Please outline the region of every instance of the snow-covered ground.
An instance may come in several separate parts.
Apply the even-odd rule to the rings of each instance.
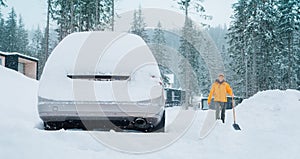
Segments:
[[[226,125],[218,122],[212,132],[204,139],[199,139],[200,130],[205,117],[208,111],[204,111],[198,110],[192,124],[184,135],[169,146],[161,150],[152,153],[142,154],[128,154],[117,151],[105,146],[99,142],[87,131],[66,130],[56,131],[47,131],[41,130],[42,124],[37,112],[37,94],[38,82],[25,77],[17,72],[4,68],[0,66],[0,129],[0,159],[21,158],[42,158],[42,159],[58,157],[59,158],[106,158],[139,158],[148,159],[171,158],[215,158],[230,159],[234,158],[243,159],[263,158],[282,159],[282,158],[295,159],[300,157],[298,150],[300,149],[300,126],[299,122],[300,104],[300,92],[293,90],[281,91],[277,90],[261,92],[246,100],[237,107],[237,115],[238,123],[241,127],[243,131],[235,131],[232,127],[232,111],[227,111]],[[174,119],[179,110],[179,107],[167,108],[167,123],[170,124]],[[105,132],[95,132],[103,134],[130,135],[134,134],[138,137],[142,137],[146,138],[152,135],[165,135],[163,134],[127,133]],[[170,128],[166,133],[172,133],[177,130]]]

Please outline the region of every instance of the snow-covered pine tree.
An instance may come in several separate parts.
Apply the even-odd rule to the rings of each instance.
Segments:
[[[79,27],[78,25],[80,31],[84,31],[103,30],[104,28],[103,24],[104,25],[108,25],[104,23],[102,15],[111,14],[107,12],[110,11],[110,8],[105,6],[107,6],[110,5],[106,3],[109,1],[98,1],[96,0],[88,1],[84,0],[86,1],[80,1],[80,8],[78,11],[81,16],[79,21],[80,23]]]
[[[3,0],[0,0],[0,6],[5,6],[6,5]]]
[[[220,24],[219,26],[215,27],[210,27],[208,30],[208,32],[211,37],[215,43],[223,59],[224,66],[225,68],[224,72],[226,77],[226,81],[228,81],[232,87],[236,85],[236,79],[238,79],[236,74],[235,71],[232,70],[230,65],[233,62],[231,56],[230,58],[230,54],[227,49],[228,49],[228,45],[226,37],[228,33],[228,29],[226,25],[221,26]],[[236,95],[239,95],[239,93],[235,92]],[[236,90],[234,87],[234,91]]]
[[[166,85],[169,84],[169,78],[163,73],[166,73],[168,71],[166,66],[169,66],[169,58],[168,53],[166,49],[166,41],[164,33],[164,31],[162,28],[161,22],[158,22],[157,27],[154,29],[154,33],[153,38],[152,38],[150,43],[148,43],[148,45],[156,59],[160,67],[161,72],[164,84],[164,86],[168,86]]]
[[[161,22],[158,22],[157,26],[158,27],[154,29],[154,33],[153,38],[151,41],[151,47],[150,47],[156,58],[159,64],[166,66],[168,66],[169,58],[169,57],[166,51],[166,41],[165,37],[164,32],[162,29],[162,27]]]
[[[188,18],[186,18],[184,26],[182,29],[182,34],[180,40],[180,44],[179,51],[183,57],[183,58],[180,62],[179,69],[180,67],[181,82],[181,86],[185,89],[186,93],[186,99],[187,105],[185,106],[190,106],[193,95],[199,92],[197,80],[197,75],[194,73],[197,72],[197,62],[198,58],[196,58],[199,54],[193,45],[195,41],[194,37],[195,33],[193,26],[193,21]]]
[[[45,63],[47,59],[47,55],[45,53],[45,39],[44,34],[40,28],[39,25],[35,31],[34,30],[33,36],[30,43],[29,48],[31,56],[33,56],[39,59],[38,72],[38,76],[39,78],[41,74]]]
[[[5,27],[4,42],[3,47],[4,45],[3,51],[8,52],[12,52],[17,51],[17,44],[16,42],[18,38],[17,35],[17,16],[15,12],[14,8],[12,8],[6,21],[5,22]]]
[[[203,54],[201,51],[205,51],[203,50],[207,49],[207,44],[208,46],[205,36],[206,36],[204,32],[200,29],[196,27],[193,27],[193,31],[192,31],[194,34],[193,38],[192,45],[195,50],[194,54],[191,56],[194,60],[191,61],[196,78],[197,86],[194,88],[196,88],[195,92],[198,96],[200,93],[206,96],[207,95],[208,95],[211,83],[211,81],[208,66],[204,59]]]
[[[149,42],[149,38],[147,34],[145,29],[146,27],[146,23],[144,22],[144,18],[142,13],[142,9],[140,5],[138,9],[139,10],[135,10],[133,16],[133,20],[131,24],[131,27],[129,32],[137,35],[141,37],[144,41]]]
[[[57,22],[58,27],[56,31],[58,32],[59,36],[59,40],[61,40],[66,36],[71,33],[75,30],[74,27],[76,23],[75,22],[75,18],[74,5],[75,7],[74,1],[70,0],[52,0],[50,4],[51,8],[52,9],[50,9],[53,20]],[[76,1],[76,3],[79,3],[79,1]]]
[[[248,65],[249,57],[247,52],[246,51],[247,44],[245,41],[245,31],[248,18],[249,15],[246,14],[246,10],[247,0],[239,0],[238,2],[233,4],[234,13],[233,14],[233,19],[229,28],[228,39],[229,49],[228,47],[228,52],[233,59],[231,64],[230,65],[232,69],[236,72],[237,76],[235,80],[236,82],[234,86],[233,84],[233,89],[235,90],[236,94],[248,97],[248,90],[249,86],[248,81]]]
[[[205,14],[205,10],[203,4],[203,0],[174,0],[178,4],[180,9],[184,11],[186,16],[185,21],[184,27],[182,29],[182,36],[180,40],[181,46],[180,44],[179,52],[183,55],[184,59],[180,62],[180,66],[181,74],[183,81],[182,85],[187,92],[186,93],[187,97],[186,98],[187,103],[194,95],[199,94],[199,86],[201,85],[203,86],[205,82],[199,73],[204,73],[200,70],[205,68],[203,68],[205,62],[201,62],[201,58],[199,53],[195,47],[196,43],[200,43],[196,39],[197,37],[195,36],[197,31],[196,28],[194,28],[192,20],[189,19],[189,13],[194,12],[195,15],[205,19],[210,19],[212,17]],[[201,87],[202,91],[208,88]],[[207,24],[201,23],[204,27]],[[204,93],[206,92],[201,92]]]
[[[3,16],[1,12],[1,9],[0,12],[0,51],[3,51],[4,49],[4,44],[5,38],[4,40],[5,34],[5,22],[3,18]]]
[[[279,88],[281,89],[296,88],[298,79],[297,75],[299,59],[299,52],[295,50],[299,47],[299,40],[295,40],[294,38],[299,39],[297,35],[299,35],[299,16],[299,1],[289,0],[284,1],[274,0],[270,1],[250,0],[239,0],[238,3],[234,4],[234,12],[233,21],[230,27],[228,37],[230,46],[228,50],[232,55],[233,61],[232,67],[241,79],[241,83],[237,83],[239,88],[245,88],[244,91],[246,97],[250,96],[257,92],[262,90]]]
[[[31,55],[36,57],[39,53],[43,51],[42,49],[43,41],[44,36],[42,30],[41,30],[39,25],[36,29],[36,30],[33,31],[33,35],[30,42],[29,47],[29,48]]]
[[[219,25],[216,27],[211,27],[207,29],[208,32],[210,36],[214,41],[218,49],[221,53],[223,53],[227,52],[227,50],[223,50],[224,48],[226,49],[227,47],[227,42],[225,38],[227,33],[228,33],[228,29],[226,25],[223,26]]]
[[[32,35],[32,39],[31,37],[30,42],[28,48],[29,55],[35,57],[39,59],[38,72],[38,78],[40,78],[40,76],[42,73],[43,69],[48,57],[47,53],[45,51],[47,46],[46,42],[45,31],[43,32],[44,29],[41,29],[39,26],[33,31]],[[49,52],[50,52],[54,49],[58,42],[57,37],[57,33],[56,31],[52,29],[49,33]]]
[[[194,27],[192,21],[188,19],[188,22],[187,22],[182,30],[182,36],[180,41],[181,43],[179,50],[179,51],[183,56],[186,59],[180,63],[180,67],[182,75],[183,75],[185,80],[184,84],[188,92],[187,95],[188,95],[192,96],[187,98],[192,98],[193,95],[199,95],[199,93],[206,95],[207,95],[210,87],[210,78],[207,66],[204,60],[199,51],[203,50],[204,48],[202,41],[203,43],[203,35],[202,30],[200,30],[196,27]]]
[[[17,31],[17,38],[18,36],[16,43],[17,43],[17,47],[16,51],[24,54],[28,54],[28,49],[27,49],[29,42],[28,37],[28,33],[23,22],[22,16],[20,14],[19,17]]]
[[[258,91],[266,90],[271,89],[275,89],[274,84],[276,82],[276,78],[274,78],[274,73],[278,70],[273,66],[276,62],[273,58],[277,56],[277,50],[278,48],[276,42],[277,37],[275,31],[278,26],[278,18],[279,12],[273,7],[276,7],[276,1],[257,1],[257,13],[256,18],[258,31],[257,38],[258,44],[253,44],[259,46],[257,52],[258,52],[257,63],[257,72],[256,70],[257,77]]]
[[[284,0],[282,1],[278,1],[278,9],[281,13],[277,30],[278,34],[281,38],[280,43],[280,60],[282,73],[283,77],[281,82],[283,86],[283,89],[292,88],[296,88],[299,81],[297,76],[297,72],[299,72],[299,65],[297,65],[299,62],[299,46],[300,12],[300,0]]]
[[[274,83],[274,78],[271,77],[273,72],[272,67],[273,66],[272,61],[272,55],[274,47],[273,42],[275,38],[274,30],[277,22],[276,12],[273,8],[275,4],[271,2],[273,1],[267,2],[269,1],[251,0],[253,1],[249,1],[246,12],[249,17],[245,30],[245,37],[247,38],[243,41],[247,43],[246,52],[248,56],[249,54],[249,59],[248,63],[250,67],[248,67],[248,84],[250,85],[248,91],[250,95],[252,95],[259,91],[271,89],[271,84]]]
[[[204,19],[207,20],[211,20],[212,18],[212,16],[205,14],[205,8],[203,4],[203,1],[205,0],[172,0],[174,1],[179,5],[179,9],[184,11],[187,18],[188,16],[189,18],[189,14],[192,13],[199,17]],[[202,23],[200,23],[204,26],[206,26],[208,24]]]
[[[58,27],[57,31],[59,35],[59,40],[63,39],[67,35],[74,32],[82,31],[86,31],[103,30],[107,28],[111,28],[112,11],[113,4],[111,0],[101,0],[103,1],[95,0],[82,0],[78,1],[70,0],[51,0],[51,14],[53,19],[57,22]]]

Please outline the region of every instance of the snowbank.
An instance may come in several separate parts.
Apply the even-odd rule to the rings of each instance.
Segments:
[[[40,129],[41,125],[41,121],[38,116],[37,109],[37,94],[38,82],[28,78],[19,73],[0,67],[0,86],[1,90],[0,95],[1,99],[0,108],[0,125],[1,129],[0,134],[0,158],[11,159],[28,158],[32,159],[37,158],[41,158],[45,159],[49,158],[93,158],[97,159],[102,158],[111,158],[150,159],[154,158],[158,159],[163,158],[217,158],[228,159],[237,158],[241,159],[266,158],[278,159],[287,158],[299,158],[300,140],[300,125],[298,120],[300,109],[300,92],[292,90],[282,91],[277,90],[261,92],[246,100],[237,107],[237,120],[243,131],[234,131],[232,127],[232,111],[227,112],[226,125],[218,122],[215,128],[209,136],[201,140],[199,138],[199,134],[202,123],[207,112],[199,110],[196,117],[189,130],[178,140],[173,144],[160,151],[152,153],[140,155],[135,155],[118,152],[107,147],[98,142],[86,131],[78,131],[74,130],[70,131],[45,131]],[[167,123],[172,122],[178,112],[178,107],[167,108]],[[136,135],[140,137],[147,137],[154,134],[145,134],[141,133]],[[169,128],[167,133],[172,133],[177,130]],[[98,133],[108,134],[113,132],[100,132]]]
[[[1,98],[0,105],[1,110],[0,113],[1,128],[9,127],[10,128],[27,127],[31,124],[34,125],[39,117],[36,115],[37,111],[36,103],[38,83],[36,80],[29,78],[18,72],[0,66],[0,100]],[[0,135],[0,140],[2,139],[2,135]]]
[[[300,126],[298,118],[299,118],[300,106],[300,92],[295,90],[279,91],[281,90],[271,90],[258,93],[252,97],[243,101],[237,108],[237,123],[241,126],[242,130],[241,132],[232,131],[231,124],[233,123],[232,116],[232,111],[227,111],[227,123],[224,127],[222,124],[217,125],[215,129],[205,140],[203,144],[207,146],[204,151],[209,151],[215,149],[215,153],[211,153],[213,157],[218,157],[220,153],[228,157],[225,158],[244,158],[248,159],[259,158],[270,158],[274,159],[291,158],[299,158],[300,156],[298,151],[300,148]],[[218,148],[213,147],[218,145]]]

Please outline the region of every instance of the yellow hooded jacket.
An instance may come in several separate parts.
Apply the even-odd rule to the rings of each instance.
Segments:
[[[228,94],[232,96],[233,96],[233,93],[231,88],[229,84],[225,81],[219,82],[217,79],[216,82],[214,82],[210,91],[210,93],[208,99],[208,103],[211,103],[212,96],[214,96],[214,101],[219,102],[227,102],[227,98],[226,95]]]

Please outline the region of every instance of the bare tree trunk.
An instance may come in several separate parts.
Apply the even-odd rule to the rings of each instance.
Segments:
[[[71,26],[71,33],[74,32],[75,32],[74,25],[74,20],[75,16],[74,9],[74,3],[72,0],[70,5],[72,6],[70,6],[71,12],[70,20]]]
[[[100,21],[99,10],[99,1],[94,2],[96,3],[95,6],[96,4],[95,11],[96,11],[95,16],[95,26],[94,30],[100,30],[100,26],[99,25]]]
[[[185,15],[187,19],[188,17],[188,0],[185,0]]]
[[[288,87],[284,89],[290,89],[291,87],[291,80],[292,82],[291,73],[292,65],[293,61],[291,59],[291,52],[292,54],[291,49],[291,38],[292,34],[287,35],[289,36],[288,39],[288,68],[287,77]]]
[[[45,50],[46,60],[49,56],[49,24],[50,12],[51,4],[51,0],[48,0],[48,4],[47,15],[47,19],[45,33]]]
[[[114,21],[115,15],[114,11],[115,7],[114,4],[114,0],[112,0],[112,14],[111,27],[113,32],[114,30]]]
[[[187,62],[184,67],[185,71],[183,72],[185,72],[186,92],[185,105],[185,109],[188,110],[188,108],[191,104],[190,105],[191,94],[190,85],[191,83],[189,77],[188,68],[189,52],[186,57],[188,59],[186,60]],[[188,0],[185,0],[185,25],[189,25],[188,22]]]
[[[244,49],[242,49],[242,54],[244,55],[245,61],[245,97],[247,98],[249,94],[248,93],[248,55],[246,54],[244,54]]]

